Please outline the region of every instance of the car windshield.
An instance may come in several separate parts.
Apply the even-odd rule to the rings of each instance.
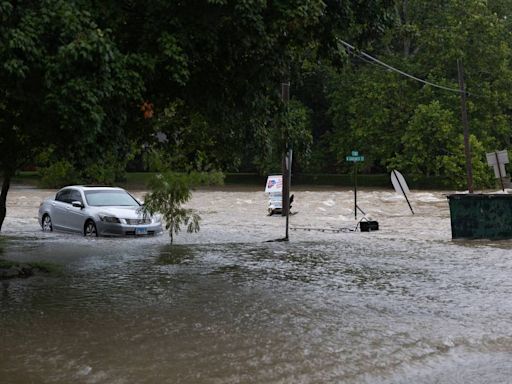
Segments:
[[[97,190],[93,191],[85,191],[85,195],[88,205],[93,206],[139,206],[140,204],[129,194],[125,191],[119,190]]]

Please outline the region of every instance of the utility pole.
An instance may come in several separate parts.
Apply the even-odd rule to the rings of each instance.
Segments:
[[[283,131],[283,135],[287,136],[282,138],[284,138],[286,145],[285,151],[283,152],[282,165],[282,172],[283,176],[282,179],[283,183],[282,194],[282,216],[286,216],[286,231],[284,240],[287,241],[289,240],[289,215],[291,174],[292,158],[292,150],[290,145],[288,141],[287,132]],[[288,108],[290,83],[281,83],[281,94],[282,100],[285,105],[286,111]]]
[[[471,150],[469,138],[469,128],[467,112],[466,95],[465,85],[464,80],[464,71],[463,67],[462,60],[457,60],[458,74],[458,79],[461,98],[461,116],[463,125],[464,137],[464,143],[466,166],[467,184],[469,193],[473,193],[473,180],[472,169]]]

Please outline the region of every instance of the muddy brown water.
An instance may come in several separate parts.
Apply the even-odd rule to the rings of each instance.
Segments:
[[[36,221],[38,203],[55,192],[19,187],[10,191],[7,217],[0,241],[0,257],[22,261],[50,261],[63,267],[63,275],[9,281],[0,288],[0,383],[511,383],[512,370],[512,241],[452,242],[446,197],[440,192],[413,193],[411,198],[416,215],[412,216],[405,201],[390,191],[362,191],[357,198],[362,209],[380,223],[380,231],[369,233],[347,231],[354,228],[352,191],[345,190],[296,191],[291,227],[290,242],[265,242],[284,236],[284,218],[266,216],[266,196],[260,191],[196,191],[189,206],[198,210],[203,219],[200,234],[180,233],[171,247],[167,235],[147,238],[112,238],[84,239],[81,235],[42,232]],[[348,229],[341,233],[322,232],[303,228]],[[145,193],[134,191],[140,198]]]

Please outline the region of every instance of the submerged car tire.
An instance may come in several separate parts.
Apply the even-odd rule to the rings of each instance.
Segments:
[[[53,227],[51,217],[50,218],[49,214],[45,214],[42,219],[42,230],[45,232],[51,232],[53,231]]]
[[[98,237],[97,230],[95,223],[92,220],[88,220],[85,224],[84,229],[84,236],[89,237]]]

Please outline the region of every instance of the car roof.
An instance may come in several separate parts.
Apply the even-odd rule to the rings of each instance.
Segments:
[[[102,186],[79,185],[78,185],[71,185],[73,186],[68,186],[61,189],[72,188],[78,189],[84,191],[104,190],[118,190],[116,191],[123,190],[124,192],[124,189],[118,187]]]

